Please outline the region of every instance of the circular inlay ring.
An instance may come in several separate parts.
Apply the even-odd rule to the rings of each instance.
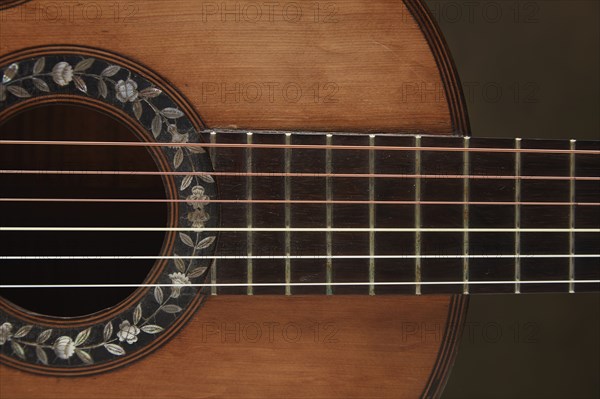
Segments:
[[[44,374],[83,375],[104,371],[137,359],[164,342],[175,333],[199,305],[203,297],[200,289],[191,284],[204,282],[211,264],[205,257],[214,251],[216,236],[203,231],[204,227],[218,226],[218,206],[211,202],[202,202],[216,197],[215,181],[211,175],[212,167],[208,154],[199,147],[176,146],[182,143],[202,142],[198,117],[172,88],[164,86],[164,81],[139,73],[143,68],[133,68],[125,63],[114,62],[117,57],[102,57],[103,53],[83,50],[80,52],[58,52],[40,51],[38,56],[12,57],[10,62],[0,66],[0,118],[17,109],[47,102],[79,102],[89,106],[108,109],[144,135],[143,140],[176,144],[157,148],[163,171],[184,172],[170,177],[170,198],[183,201],[171,206],[170,211],[173,227],[190,228],[194,231],[171,233],[167,253],[160,254],[176,258],[157,263],[145,283],[159,286],[139,290],[113,311],[108,310],[71,323],[66,319],[55,319],[41,315],[31,315],[0,297],[0,361],[19,368]],[[193,257],[185,260],[176,257]]]

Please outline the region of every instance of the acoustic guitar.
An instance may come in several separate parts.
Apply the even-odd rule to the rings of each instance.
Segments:
[[[60,2],[45,0],[4,0],[0,2],[0,161],[1,167],[0,398],[439,398],[454,360],[470,294],[598,291],[600,284],[599,253],[600,143],[569,140],[486,139],[470,137],[467,113],[456,70],[442,36],[422,1],[370,0],[272,2],[175,0],[132,0]]]

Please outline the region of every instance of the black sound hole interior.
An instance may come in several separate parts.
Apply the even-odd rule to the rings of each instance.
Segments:
[[[154,265],[155,260],[99,260],[98,256],[121,257],[147,255],[154,256],[159,255],[165,238],[165,232],[52,232],[48,231],[18,232],[0,231],[0,256],[39,257],[33,260],[1,260],[1,285],[58,285],[139,284],[143,282]],[[168,219],[168,205],[163,203],[16,202],[0,202],[0,226],[38,227],[165,227]],[[39,198],[166,199],[165,189],[161,176],[69,174],[0,174],[0,198]],[[99,111],[80,106],[55,104],[26,110],[0,123],[0,140],[101,141],[140,141],[123,123]],[[0,145],[0,170],[77,171],[158,171],[158,166],[146,147]],[[1,296],[26,310],[50,316],[69,317],[91,314],[114,306],[132,294],[137,288],[8,288],[0,290]],[[82,256],[90,258],[83,260],[64,259],[58,260],[43,259],[51,256]]]

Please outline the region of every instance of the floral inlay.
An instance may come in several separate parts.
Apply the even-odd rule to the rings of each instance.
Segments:
[[[172,254],[175,259],[171,259],[156,283],[168,285],[168,287],[155,286],[134,306],[107,322],[78,329],[64,329],[28,324],[0,310],[0,354],[25,362],[69,368],[109,362],[139,350],[168,329],[192,302],[199,290],[191,284],[203,282],[209,268],[209,262],[200,256],[214,250],[215,236],[202,231],[206,227],[216,226],[216,204],[207,202],[216,195],[215,182],[210,173],[211,168],[208,154],[200,147],[165,146],[161,148],[173,171],[190,173],[175,177],[180,199],[186,200],[179,204],[179,227],[192,228],[191,232],[180,232]],[[74,94],[101,100],[125,111],[138,121],[157,142],[172,143],[202,142],[201,136],[194,128],[188,117],[164,91],[144,77],[135,74],[123,67],[104,60],[72,55],[55,55],[19,61],[0,68],[2,79],[0,86],[0,109],[11,106],[27,98],[56,94]]]

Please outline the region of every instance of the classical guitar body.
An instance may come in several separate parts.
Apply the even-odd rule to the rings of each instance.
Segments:
[[[578,170],[588,177],[597,169],[597,143],[510,143],[472,140],[459,81],[443,38],[423,3],[418,0],[347,0],[340,2],[163,1],[149,0],[62,3],[42,0],[4,0],[0,2],[0,70],[3,74],[0,108],[2,191],[3,276],[0,307],[0,398],[427,398],[440,396],[453,363],[470,293],[598,290],[593,256],[597,235],[582,244],[589,257],[573,262],[573,229],[593,234],[597,190],[589,185],[581,196],[568,188]],[[484,280],[489,273],[484,259],[470,259],[470,230],[469,203],[502,201],[507,214],[489,211],[477,222],[483,235],[500,224],[511,246],[507,253],[519,255],[515,237],[521,226],[515,208],[525,201],[544,201],[545,191],[520,199],[516,178],[489,190],[465,178],[473,164],[481,173],[514,176],[519,168],[535,167],[538,148],[550,149],[550,172],[562,177],[567,196],[542,210],[545,216],[555,208],[565,222],[558,227],[549,242],[565,256],[555,270],[543,271],[536,264],[523,271],[509,258],[509,273],[472,287],[469,278]],[[428,265],[425,253],[435,246],[443,255],[455,248],[456,257]],[[62,273],[54,262],[42,271],[37,257],[58,258],[69,255]],[[135,256],[148,254],[149,267],[134,275]],[[433,188],[426,175],[456,176]],[[442,238],[428,238],[426,229],[451,227]],[[579,219],[568,218],[575,202],[585,203]],[[90,253],[85,234],[97,234],[96,253]],[[106,254],[105,264],[88,257]],[[103,226],[107,231],[89,231],[90,226]],[[521,277],[538,283],[518,285]],[[481,244],[485,254],[495,242]],[[546,279],[558,280],[549,290]],[[490,157],[482,149],[498,149]]]

